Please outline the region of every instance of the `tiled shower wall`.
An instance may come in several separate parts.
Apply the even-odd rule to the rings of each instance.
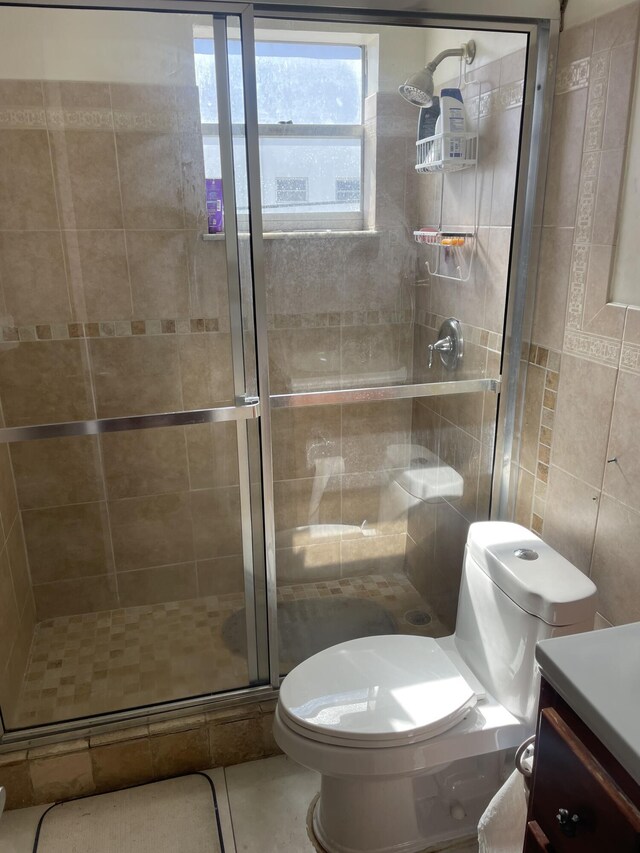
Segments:
[[[499,377],[521,115],[525,55],[523,49],[473,71],[464,94],[472,123],[478,118],[479,143],[477,181],[473,169],[441,176],[419,175],[420,225],[438,225],[442,190],[442,226],[457,230],[474,225],[474,199],[478,208],[476,252],[467,282],[430,276],[426,263],[434,270],[436,249],[420,246],[414,345],[414,381]],[[408,524],[407,570],[414,584],[425,595],[451,630],[454,626],[465,542],[470,522],[488,519],[496,416],[496,395],[488,393],[415,400],[413,406],[412,443],[427,447],[464,477],[464,493],[460,499],[418,504],[410,510]],[[461,321],[464,341],[464,358],[454,375],[444,370],[436,354],[433,367],[428,369],[427,345],[437,339],[439,326],[446,317],[454,317]],[[439,268],[446,274],[455,275],[452,262]],[[463,259],[462,276],[467,277],[469,254]]]
[[[616,238],[616,226],[638,42],[638,2],[561,33],[548,178],[542,229],[541,253],[531,350],[529,354],[517,519],[542,533],[547,541],[592,578],[599,588],[601,615],[614,624],[640,620],[640,576],[637,565],[640,542],[640,469],[638,459],[638,419],[640,415],[640,308],[609,304],[608,289]]]
[[[416,187],[414,170],[416,111],[394,92],[369,96],[365,103],[365,224],[376,231],[308,236],[291,234],[265,242],[272,393],[404,383],[412,380],[415,260],[416,253],[411,234],[415,221]],[[278,577],[280,583],[335,579],[364,574],[402,572],[405,559],[407,516],[385,502],[392,484],[392,469],[403,464],[392,448],[402,447],[406,456],[411,424],[411,402],[402,401],[272,411]]]
[[[1,80],[0,84],[0,280],[2,287],[2,341],[0,345],[0,393],[5,427],[206,407],[232,398],[224,248],[223,242],[204,242],[204,173],[198,97],[195,87]],[[241,553],[234,425],[221,424],[16,443],[9,449],[25,533],[37,619],[241,589]]]
[[[7,446],[3,444],[0,448],[0,704],[11,708],[19,689],[28,655],[35,621],[35,611],[23,534],[22,524],[17,500],[14,480]]]

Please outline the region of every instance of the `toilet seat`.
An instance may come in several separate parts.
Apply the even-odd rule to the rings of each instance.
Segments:
[[[435,737],[459,723],[476,704],[477,696],[451,659],[434,639],[405,635],[386,635],[352,640],[329,648],[304,661],[285,678],[280,691],[279,710],[283,724],[303,737],[329,744],[363,748],[388,747],[413,743]]]

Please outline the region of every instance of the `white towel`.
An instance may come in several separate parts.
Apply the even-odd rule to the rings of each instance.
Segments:
[[[478,827],[479,853],[522,853],[526,826],[527,806],[523,778],[518,770],[514,770],[507,780],[490,802],[480,820]]]

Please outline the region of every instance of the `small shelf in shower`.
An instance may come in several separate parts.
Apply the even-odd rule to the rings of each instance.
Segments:
[[[445,132],[416,141],[416,171],[421,173],[430,172],[447,172],[458,171],[473,167],[477,165],[478,139],[478,134],[474,132],[453,133]]]

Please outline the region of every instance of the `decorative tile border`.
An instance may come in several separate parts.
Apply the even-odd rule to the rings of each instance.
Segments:
[[[488,349],[497,352],[502,352],[502,335],[498,333],[482,328],[462,323],[461,326],[464,340],[468,342]],[[442,315],[433,314],[421,309],[416,313],[416,323],[432,330],[438,330],[446,318]]]
[[[469,117],[475,119],[479,116],[483,118],[492,115],[511,109],[521,107],[524,93],[524,81],[518,81],[480,94],[469,99],[467,106]]]
[[[534,491],[530,524],[532,531],[542,536],[544,521],[548,479],[558,389],[559,385],[561,356],[559,352],[531,344],[528,355],[528,364],[543,368],[545,372],[545,379],[539,430],[536,469],[534,473]]]
[[[168,108],[166,111],[148,112],[113,110],[109,108],[98,108],[82,109],[5,107],[0,109],[0,129],[32,129],[58,131],[70,130],[124,132],[132,131],[143,132],[181,132],[200,129],[199,113]]]
[[[269,330],[293,328],[310,328],[385,325],[398,325],[409,324],[413,322],[413,311],[409,309],[396,311],[360,311],[326,312],[295,314],[268,314],[267,319],[267,326]]]
[[[556,94],[562,94],[584,88],[589,84],[590,68],[591,59],[588,57],[573,62],[569,65],[559,69],[556,78]]]
[[[60,324],[43,324],[16,326],[12,325],[0,325],[0,341],[7,342],[45,341],[84,338],[98,338],[159,335],[173,334],[184,335],[199,333],[221,331],[218,318],[172,318],[146,320],[142,319]]]
[[[623,343],[622,348],[620,362],[620,370],[625,372],[634,373],[640,376],[640,345],[628,343]]]
[[[564,350],[569,353],[603,365],[618,367],[621,353],[621,342],[617,340],[579,331],[566,329],[564,340]]]

